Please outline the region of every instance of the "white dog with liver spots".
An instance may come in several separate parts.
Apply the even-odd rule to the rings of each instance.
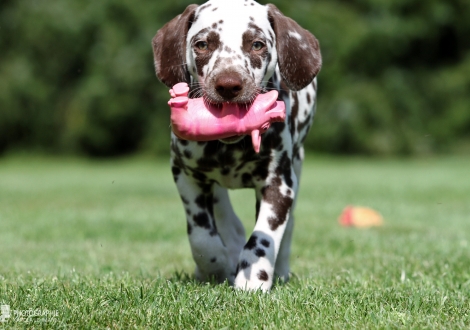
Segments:
[[[287,116],[284,122],[274,123],[262,137],[260,153],[254,152],[249,135],[234,136],[215,141],[199,142],[180,139],[172,133],[171,152],[172,173],[186,212],[187,230],[196,268],[195,275],[200,281],[213,277],[221,282],[227,280],[237,288],[269,290],[276,276],[287,281],[289,274],[289,259],[293,225],[293,213],[303,158],[303,143],[313,121],[316,97],[316,78],[321,66],[321,56],[318,42],[313,35],[285,16],[273,5],[261,5],[251,0],[212,0],[200,6],[192,5],[158,31],[153,40],[155,67],[158,78],[169,87],[181,82],[189,83],[191,89],[190,97],[203,97],[208,104],[219,105],[229,102],[244,105],[251,104],[259,94],[274,89],[278,91],[280,100],[285,101]],[[256,224],[250,237],[246,243],[244,228],[232,208],[227,189],[254,188],[256,198]]]

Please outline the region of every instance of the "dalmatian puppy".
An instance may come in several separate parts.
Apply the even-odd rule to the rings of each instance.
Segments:
[[[217,105],[228,102],[246,105],[254,101],[257,95],[275,89],[286,106],[286,121],[273,124],[262,136],[260,153],[253,151],[249,135],[235,136],[213,141],[201,142],[180,139],[172,133],[171,146],[171,170],[185,210],[188,234],[192,253],[196,265],[195,276],[201,281],[214,279],[220,282],[227,281],[239,289],[269,291],[276,278],[287,280],[289,276],[289,259],[294,221],[293,214],[304,154],[303,143],[312,124],[316,98],[316,78],[321,66],[321,56],[318,41],[312,34],[284,15],[273,4],[261,5],[251,0],[211,0],[202,5],[189,5],[184,12],[161,28],[152,41],[156,73],[159,80],[169,87],[184,81],[190,85],[190,97],[203,97],[206,102]],[[244,227],[235,213],[230,201],[227,189],[252,188],[255,193],[256,221],[253,232],[246,241]]]

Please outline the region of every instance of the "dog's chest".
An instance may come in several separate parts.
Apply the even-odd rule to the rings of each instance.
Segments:
[[[243,188],[252,188],[267,177],[267,170],[270,160],[269,152],[263,152],[256,154],[253,149],[249,135],[245,138],[236,144],[225,144],[219,141],[201,142],[179,140],[173,136],[172,143],[172,157],[173,165],[181,170],[201,183],[205,183],[209,184],[216,183],[224,187],[232,189]]]

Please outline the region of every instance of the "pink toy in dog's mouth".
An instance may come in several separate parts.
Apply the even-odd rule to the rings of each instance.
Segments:
[[[189,88],[186,83],[178,83],[170,90],[171,98],[168,103],[171,109],[171,123],[172,129],[176,136],[182,139],[196,141],[207,141],[230,138],[235,136],[246,135],[251,135],[254,150],[259,154],[261,142],[261,134],[267,131],[272,122],[284,122],[286,114],[284,101],[277,101],[278,91],[271,91],[265,94],[259,94],[251,105],[246,106],[232,103],[225,103],[221,106],[210,105],[204,102],[203,98],[188,99]]]

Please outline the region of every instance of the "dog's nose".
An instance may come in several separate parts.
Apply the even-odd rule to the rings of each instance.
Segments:
[[[243,82],[241,78],[234,75],[224,75],[218,77],[215,82],[215,88],[218,94],[226,100],[230,100],[234,98],[242,92],[243,86]]]

